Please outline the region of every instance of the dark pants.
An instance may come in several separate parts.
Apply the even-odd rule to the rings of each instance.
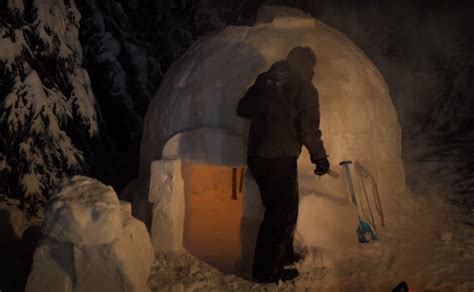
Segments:
[[[251,173],[259,186],[262,202],[265,208],[264,217],[259,229],[255,250],[252,276],[258,280],[263,280],[272,278],[288,259],[292,258],[293,254],[293,237],[297,220],[299,199],[298,192],[297,169],[297,157],[287,157],[269,158],[254,156],[248,157],[248,166]]]

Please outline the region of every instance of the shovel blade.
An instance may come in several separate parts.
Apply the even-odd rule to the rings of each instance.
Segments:
[[[370,225],[366,222],[364,221],[360,221],[359,227],[357,229],[358,241],[361,243],[368,243],[371,241],[367,240],[367,239],[365,235],[368,234],[370,235],[372,241],[378,240],[378,239],[375,233],[372,229]]]

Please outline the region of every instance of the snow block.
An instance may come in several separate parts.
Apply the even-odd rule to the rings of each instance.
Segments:
[[[346,251],[358,247],[358,241],[356,231],[358,227],[358,215],[357,208],[352,202],[332,196],[318,195],[312,193],[301,198],[299,208],[299,214],[295,239],[304,246]]]
[[[74,247],[74,263],[76,283],[73,291],[134,291],[138,292],[151,290],[147,286],[147,282],[151,266],[154,259],[154,251],[146,229],[142,222],[128,215],[124,220],[122,236],[112,244],[107,244],[95,247]]]
[[[32,269],[28,278],[26,292],[50,292],[121,291],[125,292],[134,291],[138,292],[150,290],[146,284],[154,257],[154,252],[148,232],[143,222],[139,221],[131,215],[131,205],[127,202],[117,202],[117,212],[120,225],[120,232],[117,238],[111,241],[100,238],[102,229],[96,230],[96,242],[107,242],[102,244],[84,245],[82,240],[78,244],[67,241],[59,241],[48,236],[44,237],[40,242],[35,251]],[[105,192],[109,192],[108,188],[103,188],[103,184],[95,180],[81,177],[70,180],[73,184],[79,180],[83,182],[87,179],[91,182],[84,187],[81,191],[93,190],[98,199],[93,204],[102,206],[110,204],[108,198],[96,190],[101,189]],[[64,234],[72,234],[67,228],[75,228],[58,220],[55,224],[60,225]],[[77,238],[85,238],[79,231],[90,232],[89,229],[80,228],[73,231]],[[64,199],[62,209],[69,210],[76,210],[66,205],[76,202]],[[48,226],[53,230],[59,230],[51,220]],[[51,202],[47,211],[52,214],[51,208],[55,208]],[[104,233],[105,238],[109,237],[110,233]],[[102,215],[95,213],[96,218]],[[73,198],[78,193],[72,193]],[[62,190],[68,188],[64,185]]]
[[[25,291],[30,292],[64,292],[73,291],[74,275],[73,245],[69,243],[62,243],[48,237],[44,237],[40,241],[34,253],[32,269],[28,277],[27,283]]]
[[[181,160],[163,160],[153,161],[151,165],[151,173],[149,191],[149,201],[153,204],[152,211],[151,234],[152,241],[155,251],[182,251],[185,208],[184,185],[181,169]]]
[[[120,238],[112,243],[93,246],[76,246],[69,243],[62,243],[47,237],[42,239],[34,254],[34,263],[27,284],[26,291],[37,292],[63,292],[72,291],[76,292],[89,291],[134,291],[138,292],[151,290],[146,285],[152,263],[154,259],[154,252],[146,228],[141,221],[130,216],[124,219],[123,233]]]
[[[120,205],[116,194],[111,186],[107,186],[94,179],[83,176],[76,176],[63,180],[58,191],[49,200],[42,230],[44,234],[61,242],[87,246],[108,243],[119,238],[122,232],[122,227],[120,215]]]

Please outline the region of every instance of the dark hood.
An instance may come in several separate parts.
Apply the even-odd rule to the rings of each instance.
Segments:
[[[291,69],[293,71],[300,75],[303,79],[308,80],[312,80],[314,73],[314,67],[316,63],[316,58],[314,52],[308,47],[297,47],[292,49],[288,55],[287,59],[288,65]]]

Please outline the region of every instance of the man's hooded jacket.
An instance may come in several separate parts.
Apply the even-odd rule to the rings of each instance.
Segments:
[[[300,155],[302,144],[308,149],[313,163],[327,156],[321,139],[318,92],[312,84],[313,70],[315,63],[314,53],[308,48],[297,47],[290,52],[287,59],[276,63],[267,71],[259,75],[256,80],[238,104],[237,115],[251,120],[248,145],[248,155],[272,158],[284,156],[296,157]]]

